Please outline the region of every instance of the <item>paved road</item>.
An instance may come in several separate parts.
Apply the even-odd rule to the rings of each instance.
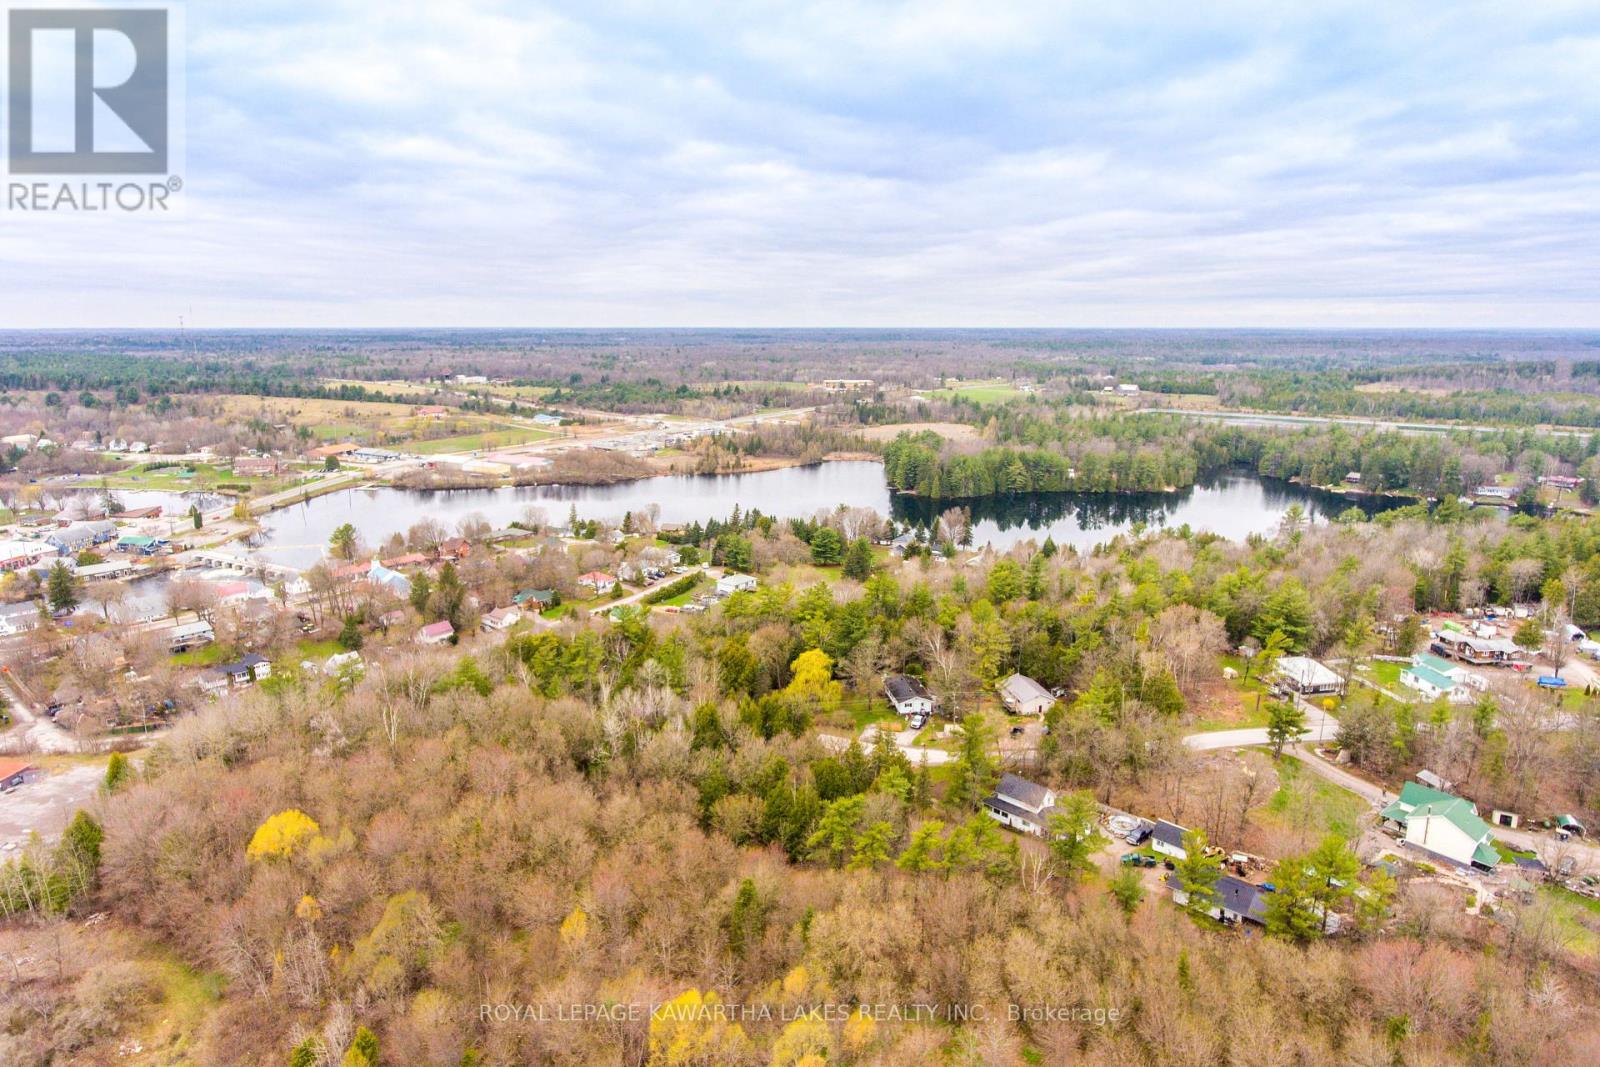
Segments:
[[[892,734],[891,738],[900,752],[913,764],[924,764],[930,766],[940,766],[953,762],[955,757],[950,753],[941,749],[915,746],[913,743],[919,732],[908,729],[903,729]],[[877,725],[870,725],[861,733],[860,742],[863,747],[870,749],[876,742],[879,731]]]
[[[1266,728],[1247,728],[1241,729],[1190,734],[1183,739],[1192,750],[1207,751],[1266,745],[1271,745]],[[1307,727],[1302,734],[1303,739],[1320,742],[1334,738],[1339,728],[1337,720],[1323,711],[1302,703],[1302,709],[1306,715]]]

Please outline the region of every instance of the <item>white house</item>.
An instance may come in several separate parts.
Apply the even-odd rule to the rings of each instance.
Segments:
[[[753,591],[759,586],[756,578],[746,574],[730,573],[717,580],[716,591],[719,596],[729,596],[736,592]]]
[[[190,648],[211,643],[215,638],[213,627],[208,621],[199,621],[172,627],[168,632],[169,647],[172,652],[181,652]]]
[[[935,702],[933,696],[919,679],[904,675],[891,675],[885,681],[884,685],[886,696],[901,716],[927,716],[932,714]]]
[[[515,625],[522,617],[522,612],[516,607],[507,606],[499,608],[485,614],[481,620],[481,625],[486,629],[494,631],[506,630]]]
[[[1469,704],[1488,688],[1487,680],[1477,673],[1430,654],[1424,654],[1416,657],[1399,675],[1400,683],[1417,692],[1428,702],[1446,696],[1451,703]]]
[[[1180,860],[1187,859],[1187,852],[1182,842],[1183,837],[1188,831],[1182,827],[1164,820],[1158,820],[1150,835],[1150,847],[1156,852]]]
[[[998,688],[999,695],[1006,710],[1014,714],[1041,715],[1054,705],[1056,698],[1038,682],[1025,675],[1013,674],[1002,682]]]
[[[416,639],[417,643],[427,645],[439,645],[447,642],[456,634],[453,625],[447,620],[442,620],[424,626],[417,632]]]
[[[1263,926],[1266,921],[1265,892],[1258,886],[1231,875],[1222,875],[1215,885],[1216,899],[1208,913],[1211,917],[1230,924],[1248,921]],[[1175,873],[1167,875],[1165,882],[1172,891],[1174,903],[1185,907],[1189,902],[1189,894],[1183,890],[1181,882]]]
[[[1491,828],[1478,816],[1475,806],[1468,800],[1413,782],[1403,785],[1399,798],[1382,811],[1382,818],[1401,830],[1405,844],[1463,868],[1472,867],[1490,871],[1498,864],[1500,857],[1494,846]]]
[[[982,801],[985,811],[1004,826],[1037,836],[1044,835],[1050,817],[1055,811],[1056,796],[1051,789],[1006,772],[1001,776],[994,793]]]
[[[578,577],[576,584],[580,587],[590,590],[597,596],[606,594],[616,587],[617,581],[616,577],[605,572],[591,571]]]
[[[1343,687],[1343,679],[1338,674],[1314,659],[1298,656],[1285,656],[1278,659],[1275,668],[1275,673],[1297,692],[1303,695],[1336,693]]]

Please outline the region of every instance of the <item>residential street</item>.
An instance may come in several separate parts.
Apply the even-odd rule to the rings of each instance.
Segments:
[[[1265,727],[1199,733],[1186,736],[1184,740],[1189,747],[1197,751],[1209,751],[1271,744]],[[1305,740],[1318,742],[1332,739],[1338,731],[1339,722],[1324,711],[1302,703],[1302,709],[1306,714],[1307,727],[1302,736]]]

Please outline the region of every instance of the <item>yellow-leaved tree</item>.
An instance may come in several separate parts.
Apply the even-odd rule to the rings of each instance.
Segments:
[[[786,1026],[773,1045],[771,1067],[808,1067],[812,1064],[825,1064],[831,1051],[832,1035],[826,1022],[821,1018],[808,1015],[801,1015]]]
[[[713,1067],[730,1062],[738,1062],[750,1055],[752,1045],[742,1026],[732,1021],[715,991],[703,994],[692,988],[653,1010],[649,1031],[649,1052],[648,1067]]]
[[[833,660],[820,649],[811,649],[800,654],[790,665],[792,676],[790,683],[784,690],[785,695],[802,700],[813,701],[828,709],[837,706],[842,696],[842,685],[832,678]]]
[[[581,946],[587,938],[588,918],[586,913],[581,907],[575,907],[570,914],[564,919],[559,929],[559,934],[563,944],[571,949]]]
[[[877,1021],[862,1008],[858,1008],[844,1023],[842,1037],[846,1048],[853,1053],[860,1053],[873,1043],[876,1037]]]
[[[289,809],[271,816],[258,827],[247,847],[247,855],[252,861],[287,857],[319,836],[320,829],[316,821],[298,809]]]

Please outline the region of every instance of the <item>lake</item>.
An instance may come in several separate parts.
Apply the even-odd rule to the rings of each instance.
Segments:
[[[458,490],[410,490],[387,488],[340,491],[266,515],[257,550],[265,559],[303,568],[318,562],[335,527],[351,522],[368,545],[377,545],[427,516],[452,529],[463,518],[476,515],[501,528],[537,509],[552,524],[563,525],[574,506],[581,518],[620,521],[625,512],[659,507],[659,522],[672,524],[728,517],[735,505],[781,518],[809,517],[842,505],[868,507],[904,523],[925,524],[955,502],[936,503],[890,493],[878,462],[846,461],[746,474],[659,477],[607,486],[551,486]],[[1058,545],[1089,549],[1141,523],[1150,526],[1188,526],[1234,539],[1275,531],[1288,507],[1298,503],[1312,520],[1326,520],[1355,503],[1371,511],[1399,505],[1400,501],[1358,501],[1243,474],[1226,476],[1178,493],[1113,495],[1057,493],[967,502],[974,517],[974,544],[1004,549],[1022,540],[1052,537]]]

